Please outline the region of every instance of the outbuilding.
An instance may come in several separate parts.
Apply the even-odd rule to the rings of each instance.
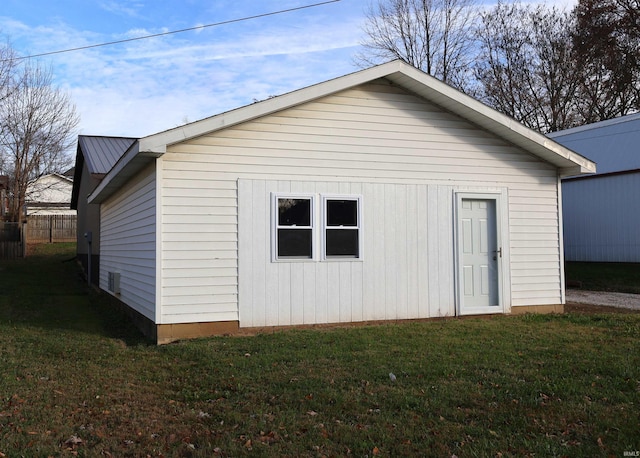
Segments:
[[[553,133],[549,137],[597,163],[598,173],[584,176],[566,177],[562,182],[563,195],[565,256],[567,261],[592,262],[640,262],[640,191],[640,113],[633,114]]]
[[[77,210],[77,258],[91,282],[95,284],[99,283],[100,223],[100,206],[88,203],[88,196],[98,185],[119,159],[137,139],[135,138],[79,135],[78,139],[75,163],[73,185],[71,195],[71,209]]]
[[[126,304],[149,335],[161,343],[176,339],[276,327],[418,319],[464,315],[563,311],[564,298],[562,223],[560,177],[595,172],[594,163],[399,60],[393,61],[134,141],[87,198],[100,209],[100,287]]]

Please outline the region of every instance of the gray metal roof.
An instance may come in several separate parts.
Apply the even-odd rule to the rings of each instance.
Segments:
[[[597,174],[600,174],[640,169],[640,113],[634,114],[553,133],[548,136],[557,142],[597,163]]]
[[[81,135],[78,138],[78,144],[83,155],[89,171],[92,174],[105,174],[109,172],[115,164],[124,154],[137,140],[136,138],[122,137],[88,136]]]

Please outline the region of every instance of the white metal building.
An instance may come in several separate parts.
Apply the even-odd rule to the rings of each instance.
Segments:
[[[186,337],[268,327],[425,318],[472,314],[562,311],[564,302],[560,177],[595,172],[594,163],[406,64],[394,61],[141,139],[134,143],[89,196],[89,202],[100,206],[100,286],[128,305],[159,343]]]
[[[640,113],[549,134],[549,137],[597,163],[599,173],[591,175],[565,178],[562,183],[565,257],[567,261],[610,262],[640,262],[640,184]]]

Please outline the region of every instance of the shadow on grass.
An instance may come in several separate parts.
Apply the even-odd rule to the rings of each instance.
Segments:
[[[0,277],[2,281],[0,288],[0,325],[4,324],[13,327],[37,327],[41,329],[53,331],[57,330],[76,331],[120,340],[129,346],[149,343],[107,294],[97,292],[87,284],[75,259],[75,244],[51,244],[34,247],[32,253],[25,259],[0,261]]]
[[[589,262],[565,262],[565,276],[568,284],[575,284],[580,286],[583,290],[618,292],[640,294],[640,263],[611,263]]]

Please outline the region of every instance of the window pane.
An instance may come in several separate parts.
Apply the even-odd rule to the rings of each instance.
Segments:
[[[326,256],[346,256],[359,257],[358,246],[358,229],[326,229]]]
[[[312,233],[311,229],[278,229],[278,257],[295,257],[312,258]]]
[[[311,226],[311,203],[310,199],[278,199],[278,225],[283,226]]]
[[[326,200],[327,210],[327,226],[357,226],[357,200]]]

